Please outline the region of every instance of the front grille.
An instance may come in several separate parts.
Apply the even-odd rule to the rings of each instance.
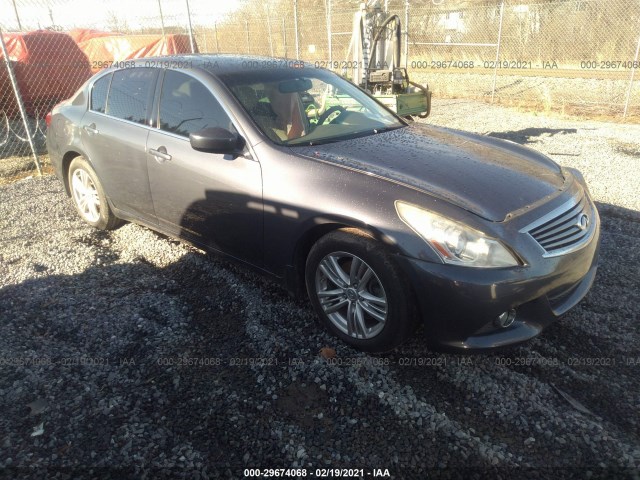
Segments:
[[[583,192],[579,197],[575,197],[535,222],[523,229],[532,236],[545,251],[545,256],[554,256],[564,254],[577,249],[584,245],[591,236],[596,224],[595,214],[589,204],[586,196]]]

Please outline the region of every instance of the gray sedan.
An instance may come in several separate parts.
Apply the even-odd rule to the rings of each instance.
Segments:
[[[140,59],[125,68],[112,68],[96,74],[70,99],[56,106],[48,117],[47,145],[55,170],[84,221],[100,229],[115,229],[124,221],[135,222],[235,260],[277,280],[294,295],[308,295],[322,325],[355,348],[375,352],[390,350],[407,338],[419,324],[424,325],[425,341],[431,347],[458,351],[490,349],[529,340],[579,302],[591,287],[596,271],[599,241],[599,216],[580,172],[560,167],[544,155],[509,142],[407,121],[397,116],[364,91],[334,73],[301,62],[237,56],[188,56],[166,59]]]

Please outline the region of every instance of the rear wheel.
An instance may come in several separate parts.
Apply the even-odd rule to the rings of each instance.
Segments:
[[[363,351],[380,352],[390,350],[403,342],[415,327],[415,304],[412,292],[397,264],[384,248],[371,238],[354,229],[343,229],[328,234],[315,244],[308,256],[305,275],[308,293],[321,322],[333,333],[347,343]]]
[[[94,227],[99,229],[106,230],[114,229],[121,225],[122,221],[116,217],[109,206],[103,189],[95,172],[87,160],[82,157],[76,157],[70,164],[68,175],[68,181],[72,199],[77,210],[83,220]]]

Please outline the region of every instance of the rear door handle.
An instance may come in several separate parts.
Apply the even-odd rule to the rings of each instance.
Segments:
[[[98,134],[99,132],[99,131],[96,127],[95,123],[93,123],[89,125],[86,125],[83,127],[85,131],[89,133],[91,135]]]
[[[165,147],[160,147],[157,149],[151,149],[153,148],[148,149],[148,153],[155,157],[155,160],[159,163],[163,163],[166,161],[170,161],[173,157],[169,154],[168,154]]]

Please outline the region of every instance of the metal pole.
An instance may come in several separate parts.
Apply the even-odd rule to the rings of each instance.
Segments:
[[[268,4],[265,4],[267,12],[267,16],[268,32],[269,39],[270,53],[271,57],[274,57],[274,52],[272,36],[272,31],[270,17],[270,12],[268,6]]]
[[[247,54],[251,53],[250,52],[250,40],[249,31],[248,20],[245,20],[246,41],[247,50]]]
[[[36,167],[39,175],[42,175],[42,170],[30,130],[27,118],[27,114],[23,103],[18,84],[9,58],[4,39],[2,30],[0,28],[0,45],[8,73],[23,122],[27,137],[33,156]]]
[[[296,59],[300,59],[299,44],[299,40],[298,21],[298,17],[297,0],[294,0],[294,19],[295,37],[296,55]]]
[[[19,16],[18,11],[15,0],[12,1],[16,18],[19,30],[22,31],[22,28]]]
[[[405,65],[405,69],[408,69],[408,54],[409,42],[408,44],[409,36],[409,0],[405,0],[405,36],[404,53]]]
[[[283,18],[282,21],[283,36],[284,54],[284,58],[288,58],[287,45],[286,25],[285,18]]]
[[[623,118],[626,118],[628,110],[632,88],[636,67],[638,60],[640,49],[640,38],[639,36],[637,47],[635,52],[633,68],[631,70],[629,85],[626,95],[625,105],[624,107]]]
[[[502,28],[503,24],[504,10],[504,2],[502,0],[500,10],[500,18],[498,36],[496,50],[496,55],[492,86],[491,103],[495,102],[494,101],[496,82],[497,71],[499,59],[501,43]]]
[[[158,0],[158,4],[160,16],[162,32],[163,38],[165,35],[165,27],[163,13],[161,4],[161,0]]]
[[[331,0],[325,0],[325,6],[327,22],[327,28],[328,48],[328,52],[329,62],[332,66],[332,21],[331,16],[332,4]]]
[[[218,39],[218,37],[217,22],[214,22],[214,27],[216,46],[216,50],[218,54],[220,51]]]
[[[188,19],[188,25],[190,41],[191,53],[195,53],[195,50],[193,33],[189,3],[189,0],[185,0],[186,2],[187,13]]]

